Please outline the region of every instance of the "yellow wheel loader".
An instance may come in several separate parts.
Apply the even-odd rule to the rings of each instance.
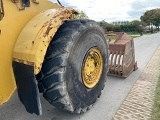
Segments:
[[[109,49],[105,34],[99,25],[94,20],[79,19],[77,18],[78,12],[71,8],[64,8],[58,0],[59,5],[47,0],[0,0],[0,52],[0,104],[3,104],[9,100],[15,89],[17,89],[19,98],[29,113],[34,113],[38,115],[42,115],[42,111],[39,93],[43,93],[43,97],[51,104],[59,109],[60,109],[74,113],[82,113],[86,111],[96,102],[97,98],[101,96],[101,91],[104,87],[104,85],[108,71],[109,65],[108,63],[109,59]],[[120,75],[122,76],[122,70]]]

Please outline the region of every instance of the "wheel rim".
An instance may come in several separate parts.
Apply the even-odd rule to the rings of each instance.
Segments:
[[[101,53],[98,48],[94,47],[95,48],[91,48],[87,53],[84,60],[83,59],[82,72],[82,80],[84,84],[87,88],[93,88],[99,81],[102,73],[103,65],[103,61]]]

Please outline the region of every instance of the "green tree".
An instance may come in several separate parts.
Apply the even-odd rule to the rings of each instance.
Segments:
[[[114,32],[121,32],[122,31],[120,25],[114,25],[112,29]]]
[[[88,19],[88,18],[87,14],[83,11],[81,10],[77,10],[78,12],[78,16],[76,17],[83,19]]]
[[[103,20],[104,21],[99,22],[100,26],[105,30],[103,31],[112,31],[113,25],[108,23]]]
[[[144,15],[143,15],[140,17],[141,21],[147,23],[149,26],[151,23],[154,24],[157,28],[159,32],[160,18],[160,8],[155,8],[157,9],[152,9],[145,12]]]
[[[108,24],[108,23],[104,26],[106,31],[112,31],[113,29],[113,25],[112,24]]]
[[[135,30],[135,32],[142,33],[143,32],[142,23],[138,20],[134,20],[129,23],[132,25],[133,25],[133,27]]]
[[[120,26],[122,31],[125,32],[130,32],[136,34],[134,33],[138,33],[142,34],[143,31],[142,24],[141,22],[137,20],[132,20],[134,21],[129,22],[129,24],[123,25]]]
[[[138,26],[142,23],[138,20],[134,20],[129,23],[132,24],[136,26]]]

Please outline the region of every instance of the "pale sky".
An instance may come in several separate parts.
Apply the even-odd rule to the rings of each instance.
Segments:
[[[126,21],[139,20],[141,15],[143,15],[146,10],[148,10],[156,8],[160,8],[160,0],[59,0],[63,6],[68,7],[70,7],[81,10],[85,12],[89,18],[94,20],[99,21],[105,20],[107,22],[122,21]],[[57,1],[55,0],[49,0],[55,2]]]

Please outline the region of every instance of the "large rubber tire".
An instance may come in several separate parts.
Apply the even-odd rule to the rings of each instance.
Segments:
[[[75,113],[80,113],[84,112],[89,109],[101,94],[101,90],[103,89],[107,74],[108,70],[108,45],[104,35],[103,31],[96,22],[89,20],[68,20],[63,23],[60,27],[50,44],[48,48],[42,68],[41,72],[37,76],[40,92],[43,92],[44,97],[49,103],[58,108],[67,111]],[[101,76],[99,82],[92,88],[88,88],[83,84],[81,74],[82,64],[86,54],[91,47],[97,47],[102,54],[103,62],[103,68]]]

